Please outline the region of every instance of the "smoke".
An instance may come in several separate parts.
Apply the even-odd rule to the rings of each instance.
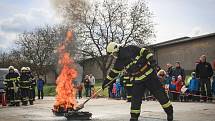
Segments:
[[[78,23],[78,22],[81,18],[84,12],[82,11],[87,10],[88,6],[88,2],[85,0],[50,0],[51,3],[54,10],[56,10],[56,14],[59,16],[63,17],[64,23],[69,24],[71,26]]]

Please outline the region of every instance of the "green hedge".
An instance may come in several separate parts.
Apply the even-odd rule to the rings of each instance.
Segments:
[[[51,84],[45,84],[44,87],[44,96],[55,96],[56,94],[56,90],[55,92],[56,86],[57,85]],[[96,80],[95,89],[97,90],[101,88],[102,86],[102,80]],[[108,92],[106,88],[104,91],[99,94],[101,94],[106,97],[108,96]],[[85,95],[85,90],[84,88],[82,95],[83,94],[84,97]],[[36,96],[37,94],[37,88],[36,90]]]
[[[55,90],[56,86],[54,85],[44,85],[43,92],[44,90],[44,96],[55,96],[56,95],[56,91]],[[36,90],[36,96],[37,94],[37,88]]]

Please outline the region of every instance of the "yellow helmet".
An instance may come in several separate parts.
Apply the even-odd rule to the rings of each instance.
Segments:
[[[22,71],[26,71],[27,70],[26,67],[22,67],[21,70]]]
[[[120,44],[119,44],[115,42],[110,42],[107,46],[107,53],[111,53],[111,54],[115,52],[118,52],[120,47]]]
[[[26,70],[29,71],[31,70],[30,67],[26,67]]]
[[[9,66],[8,69],[10,70],[14,70],[15,69],[14,66]]]

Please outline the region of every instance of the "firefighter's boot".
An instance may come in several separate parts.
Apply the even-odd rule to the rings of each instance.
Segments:
[[[29,105],[33,105],[33,100],[32,100],[28,102],[31,104]]]
[[[16,102],[15,106],[16,104],[16,106],[20,106],[20,102]]]
[[[28,101],[27,103],[27,101],[23,101],[22,104],[23,106],[27,106]]]
[[[164,108],[165,111],[167,115],[167,121],[173,121],[173,109],[172,105],[167,108]]]
[[[130,121],[138,121],[138,118],[140,114],[139,113],[137,114],[131,113],[131,116]]]
[[[130,120],[131,121],[138,121],[138,118],[131,117]]]

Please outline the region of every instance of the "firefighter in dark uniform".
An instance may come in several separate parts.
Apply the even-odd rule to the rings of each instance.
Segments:
[[[131,112],[130,110],[130,112],[131,116],[130,121],[137,121],[141,111],[142,96],[146,88],[149,90],[160,103],[167,115],[167,119],[168,121],[172,121],[173,119],[173,107],[170,102],[166,94],[165,93],[164,89],[163,89],[154,69],[155,62],[153,59],[153,54],[149,52],[146,48],[140,48],[136,46],[131,45],[126,47],[123,47],[118,44],[114,42],[112,42],[108,44],[107,48],[107,52],[111,55],[116,58],[116,60],[113,67],[107,76],[103,83],[102,87],[103,89],[107,87],[109,83],[115,79],[115,77],[122,73],[125,73],[129,75],[133,78],[132,81],[133,86],[132,87]]]
[[[26,67],[27,73],[30,78],[31,83],[30,88],[29,100],[31,101],[35,101],[35,93],[36,81],[31,71],[30,67]]]
[[[31,100],[30,94],[30,90],[31,82],[30,77],[27,73],[27,71],[26,67],[22,67],[21,69],[21,73],[19,82],[21,91],[21,97],[22,105],[25,105],[25,107],[28,103],[29,100],[31,106],[32,104],[33,106],[33,100]]]
[[[20,102],[18,93],[19,83],[18,85],[19,75],[16,71],[15,73],[15,68],[13,66],[9,66],[9,72],[6,76],[4,82],[5,86],[6,84],[6,89],[7,97],[9,101],[9,106],[16,106],[14,105],[19,106],[20,104]]]
[[[127,102],[131,102],[132,94],[132,86],[133,86],[131,82],[131,79],[128,75],[124,75],[123,77],[123,81],[126,92],[126,94]]]

